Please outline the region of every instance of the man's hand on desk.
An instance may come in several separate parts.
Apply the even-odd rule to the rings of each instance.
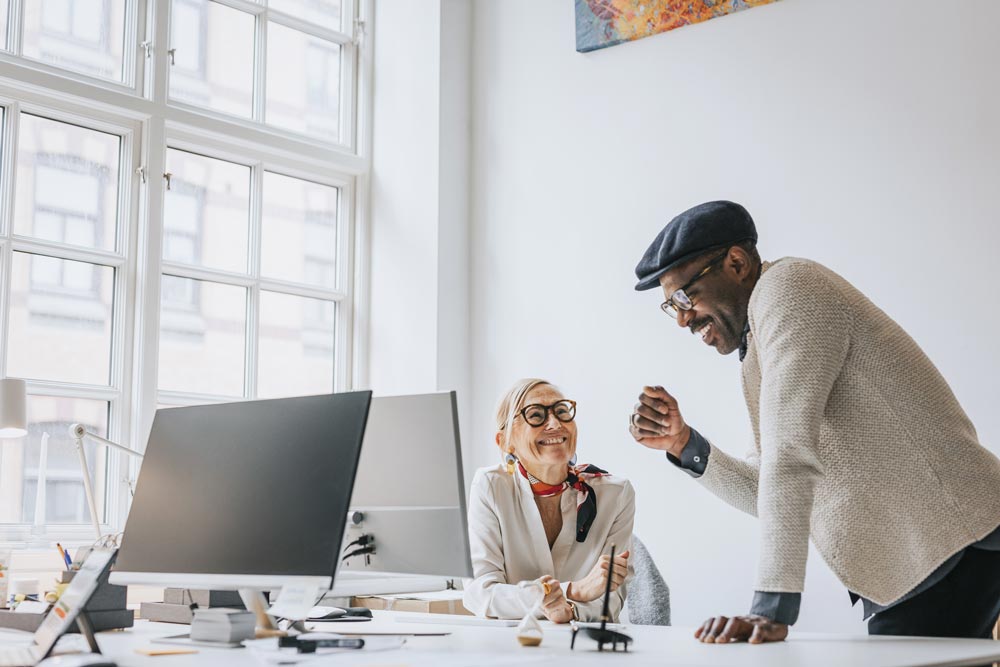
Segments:
[[[742,641],[747,641],[752,644],[782,641],[788,636],[788,625],[777,623],[765,617],[756,615],[746,615],[729,618],[724,616],[714,617],[707,620],[695,631],[695,638],[704,643],[726,643]]]

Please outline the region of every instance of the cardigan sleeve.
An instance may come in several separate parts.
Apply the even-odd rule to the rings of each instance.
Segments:
[[[760,466],[757,508],[761,526],[761,538],[756,590],[763,592],[801,592],[804,586],[811,516],[816,483],[823,471],[817,452],[822,419],[835,382],[842,370],[849,349],[851,317],[828,278],[809,265],[793,264],[785,267],[774,267],[760,281],[751,300],[750,314],[761,364],[760,423]]]
[[[480,471],[475,475],[471,486],[468,511],[469,539],[474,578],[465,588],[463,595],[463,605],[476,616],[516,619],[521,618],[528,612],[521,600],[518,586],[507,581],[499,518],[497,516],[493,490],[487,475]]]

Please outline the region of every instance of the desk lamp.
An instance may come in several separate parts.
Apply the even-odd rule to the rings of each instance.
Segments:
[[[84,439],[88,438],[97,443],[142,459],[143,455],[137,451],[113,442],[88,431],[82,424],[74,423],[69,426],[69,435],[74,440],[79,457],[82,470],[85,492],[94,529],[98,540],[101,540],[103,536],[101,531],[99,518],[85,453],[84,444]]]

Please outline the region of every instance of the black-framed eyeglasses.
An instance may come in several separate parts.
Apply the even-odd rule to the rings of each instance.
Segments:
[[[550,410],[558,421],[565,423],[573,421],[576,413],[576,401],[567,399],[564,399],[549,405],[534,404],[528,405],[521,409],[518,414],[522,417],[527,424],[534,427],[541,426],[547,421]]]
[[[692,309],[694,304],[687,292],[695,283],[706,275],[728,255],[728,248],[726,251],[712,259],[707,265],[682,287],[674,291],[668,299],[661,304],[661,310],[675,319],[678,317],[679,311],[687,311]]]
[[[633,640],[629,635],[607,628],[607,623],[611,621],[609,606],[614,559],[615,547],[613,543],[610,547],[610,558],[604,596],[600,627],[594,627],[588,626],[580,627],[576,622],[572,622],[571,650],[575,649],[575,641],[578,632],[582,632],[590,638],[598,642],[598,651],[602,651],[605,645],[610,644],[613,651],[617,651],[620,644],[625,652]]]

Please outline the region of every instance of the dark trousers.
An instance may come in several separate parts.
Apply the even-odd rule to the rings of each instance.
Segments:
[[[953,570],[935,585],[912,598],[874,615],[868,622],[869,635],[893,635],[972,638],[991,638],[993,628],[1000,614],[1000,552],[968,547]]]

